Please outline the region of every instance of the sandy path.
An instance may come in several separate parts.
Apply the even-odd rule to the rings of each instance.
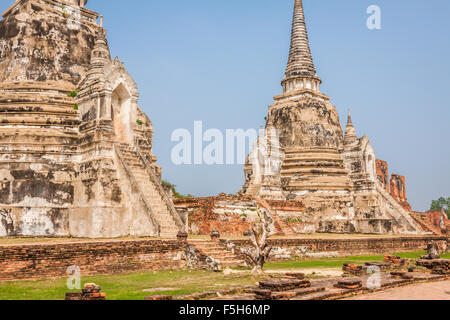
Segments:
[[[450,300],[450,279],[449,281],[426,283],[397,288],[393,288],[382,292],[358,296],[348,300]]]

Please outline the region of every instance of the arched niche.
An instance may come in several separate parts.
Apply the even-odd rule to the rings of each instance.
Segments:
[[[121,83],[112,91],[111,100],[111,117],[113,121],[114,130],[116,137],[116,141],[123,143],[133,143],[132,117],[133,113],[133,108],[132,97],[129,91],[123,83]]]
[[[363,155],[364,159],[365,169],[366,173],[369,174],[370,178],[373,180],[377,180],[376,167],[376,158],[374,149],[368,140],[365,143]]]

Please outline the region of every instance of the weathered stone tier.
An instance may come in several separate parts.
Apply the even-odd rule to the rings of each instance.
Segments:
[[[261,135],[251,152],[244,168],[246,178],[241,194],[255,198],[262,198],[268,200],[301,200],[305,206],[304,213],[301,217],[314,225],[313,229],[317,232],[336,233],[385,233],[423,234],[423,230],[409,214],[410,208],[407,203],[404,179],[400,176],[394,176],[391,182],[391,195],[386,191],[388,182],[386,177],[380,181],[375,152],[367,137],[358,138],[349,113],[347,126],[344,134],[336,107],[329,102],[329,97],[320,92],[321,80],[316,74],[310,51],[302,1],[295,0],[290,55],[285,78],[282,82],[283,94],[274,97],[274,103],[269,107],[265,133]]]
[[[352,183],[348,176],[348,171],[339,153],[334,149],[312,148],[288,148],[285,152],[285,156],[280,173],[283,181],[286,181],[285,189],[292,192],[299,191],[316,191],[320,190],[335,191],[351,191],[352,187]]]
[[[139,108],[137,86],[118,58],[111,60],[105,31],[97,21],[99,14],[84,8],[86,1],[70,0],[18,0],[4,14],[0,23],[0,236],[66,236],[98,238],[129,236],[152,236],[174,238],[179,230],[184,230],[184,224],[161,186],[161,168],[155,164],[156,158],[152,153],[152,123]]]

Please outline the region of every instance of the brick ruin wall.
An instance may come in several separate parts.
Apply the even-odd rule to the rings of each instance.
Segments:
[[[257,212],[258,208],[268,208],[273,219],[271,226],[276,235],[296,236],[297,235],[321,232],[307,214],[308,210],[303,202],[299,201],[284,201],[255,199],[250,197],[221,194],[219,196],[200,198],[174,199],[174,203],[180,215],[183,215],[188,222],[187,227],[189,234],[198,235],[209,235],[214,230],[219,231],[222,236],[241,236],[245,235],[253,224],[258,219]],[[431,228],[424,225],[418,218],[421,213],[415,213],[411,212],[411,216],[422,227],[423,231],[440,236],[444,234],[437,228]],[[383,176],[387,189],[390,193],[390,187],[388,171],[386,163]],[[377,224],[371,229],[377,229],[379,224]],[[386,162],[379,161],[379,164],[382,164]],[[377,165],[379,171],[381,166]],[[339,221],[333,223],[337,225]],[[390,228],[386,226],[386,231]],[[321,223],[323,226],[326,222]],[[347,233],[343,231],[340,233]]]
[[[410,212],[413,210],[408,202],[406,192],[406,180],[404,176],[396,175],[392,175],[390,183],[391,187],[391,196],[395,199],[400,203],[404,209]]]
[[[391,238],[387,237],[373,238],[335,239],[273,239],[269,240],[270,245],[273,247],[270,260],[282,260],[308,257],[311,258],[321,258],[343,256],[371,254],[378,255],[392,254],[402,252],[413,252],[421,250],[425,250],[430,241],[436,241],[441,252],[448,252],[448,248],[449,238],[445,237],[429,236],[423,237],[397,237]],[[220,240],[229,247],[232,246],[236,248],[249,248],[251,245],[249,240]]]
[[[67,277],[66,271],[69,266],[80,266],[82,276],[90,275],[123,273],[180,269],[186,267],[184,255],[185,243],[177,240],[140,240],[138,241],[115,241],[25,245],[10,245],[0,246],[0,281],[28,279]],[[335,252],[341,255],[372,254],[388,254],[400,252],[423,250],[431,240],[436,240],[441,248],[447,247],[448,237],[406,237],[402,238],[372,238],[350,239],[274,239],[269,241],[277,249],[278,255],[273,255],[272,259],[296,258],[296,254],[287,257],[285,253],[311,251],[317,254]],[[233,240],[232,243],[239,247],[249,246],[249,240]],[[222,244],[226,246],[231,243],[221,239]]]
[[[431,211],[424,214],[427,218],[434,226],[449,230],[450,232],[450,220],[445,212],[437,211]]]
[[[406,177],[399,175],[393,174],[390,179],[389,174],[389,168],[388,163],[382,160],[376,159],[376,170],[377,176],[379,181],[388,193],[406,210],[410,212],[413,210],[407,199],[406,186]]]
[[[220,194],[219,196],[203,198],[175,199],[174,203],[178,211],[188,217],[188,230],[190,234],[201,235],[209,235],[214,230],[219,231],[222,236],[241,236],[249,231],[254,222],[258,221],[258,207],[264,207],[259,201],[248,197]],[[296,229],[299,233],[310,233],[311,225],[310,221],[304,221],[301,217],[305,209],[304,205],[298,201],[276,201],[265,201],[274,219],[273,224],[274,231],[279,234],[293,234]]]
[[[376,159],[376,170],[377,176],[379,181],[388,193],[390,192],[390,191],[389,168],[387,162],[386,162],[382,160]]]
[[[78,243],[21,245],[0,246],[0,280],[10,280],[52,278],[68,276],[66,272],[69,266],[80,266],[82,276],[88,275],[121,273],[141,271],[152,271],[183,268],[184,264],[182,258],[184,250],[184,244],[176,240],[145,240],[137,241],[82,242]]]
[[[421,225],[424,230],[432,232],[437,235],[445,236],[446,235],[450,235],[450,220],[444,212],[438,211],[431,211],[426,213],[418,212],[412,212],[412,217]]]
[[[188,224],[188,233],[198,235],[208,235],[214,230],[218,230],[223,236],[241,235],[249,230],[251,224],[248,220],[248,215],[256,211],[256,207],[251,202],[236,198],[232,196],[222,195],[216,197],[181,199],[174,199],[175,206],[180,213],[187,216]],[[228,208],[224,205],[218,202],[224,202],[228,203]]]

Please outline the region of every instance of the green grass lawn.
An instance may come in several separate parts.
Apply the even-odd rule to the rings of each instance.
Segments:
[[[310,260],[284,261],[270,262],[265,265],[265,269],[269,270],[290,269],[324,268],[342,268],[344,263],[361,264],[367,262],[384,261],[384,255],[362,255],[360,256],[342,257]],[[420,256],[426,255],[426,251],[417,251],[419,252],[394,253],[395,256],[399,256],[403,258],[416,259],[420,258]],[[450,254],[446,254],[441,256],[441,258],[446,259],[450,259]]]
[[[102,291],[107,293],[107,300],[143,300],[145,296],[156,294],[161,294],[180,295],[225,288],[236,286],[255,285],[261,278],[254,277],[247,275],[225,275],[222,273],[215,273],[204,271],[199,271],[180,270],[176,271],[167,271],[143,273],[82,277],[81,283],[96,283],[102,287]],[[64,300],[66,292],[72,292],[66,288],[66,278],[57,279],[30,281],[13,281],[0,283],[0,300]],[[145,289],[153,289],[156,288],[172,288],[176,290],[148,292],[144,292]],[[79,290],[72,290],[73,293]]]
[[[103,291],[107,293],[107,300],[143,300],[146,295],[161,294],[180,295],[238,286],[254,285],[263,278],[250,276],[246,273],[226,275],[222,273],[214,273],[202,271],[177,270],[179,271],[167,271],[99,276],[82,277],[82,284],[93,282],[101,286]],[[66,278],[30,281],[16,281],[0,282],[0,300],[63,300],[68,289],[66,287]],[[362,264],[371,261],[382,261],[384,257],[380,255],[358,256],[308,260],[273,262],[266,264],[265,270],[317,268],[319,272],[321,268],[341,268],[344,263]],[[426,252],[416,252],[412,253],[400,253],[394,254],[406,258],[418,258]],[[144,292],[144,289],[166,288],[166,291]],[[446,254],[441,258],[450,258],[450,254]]]

